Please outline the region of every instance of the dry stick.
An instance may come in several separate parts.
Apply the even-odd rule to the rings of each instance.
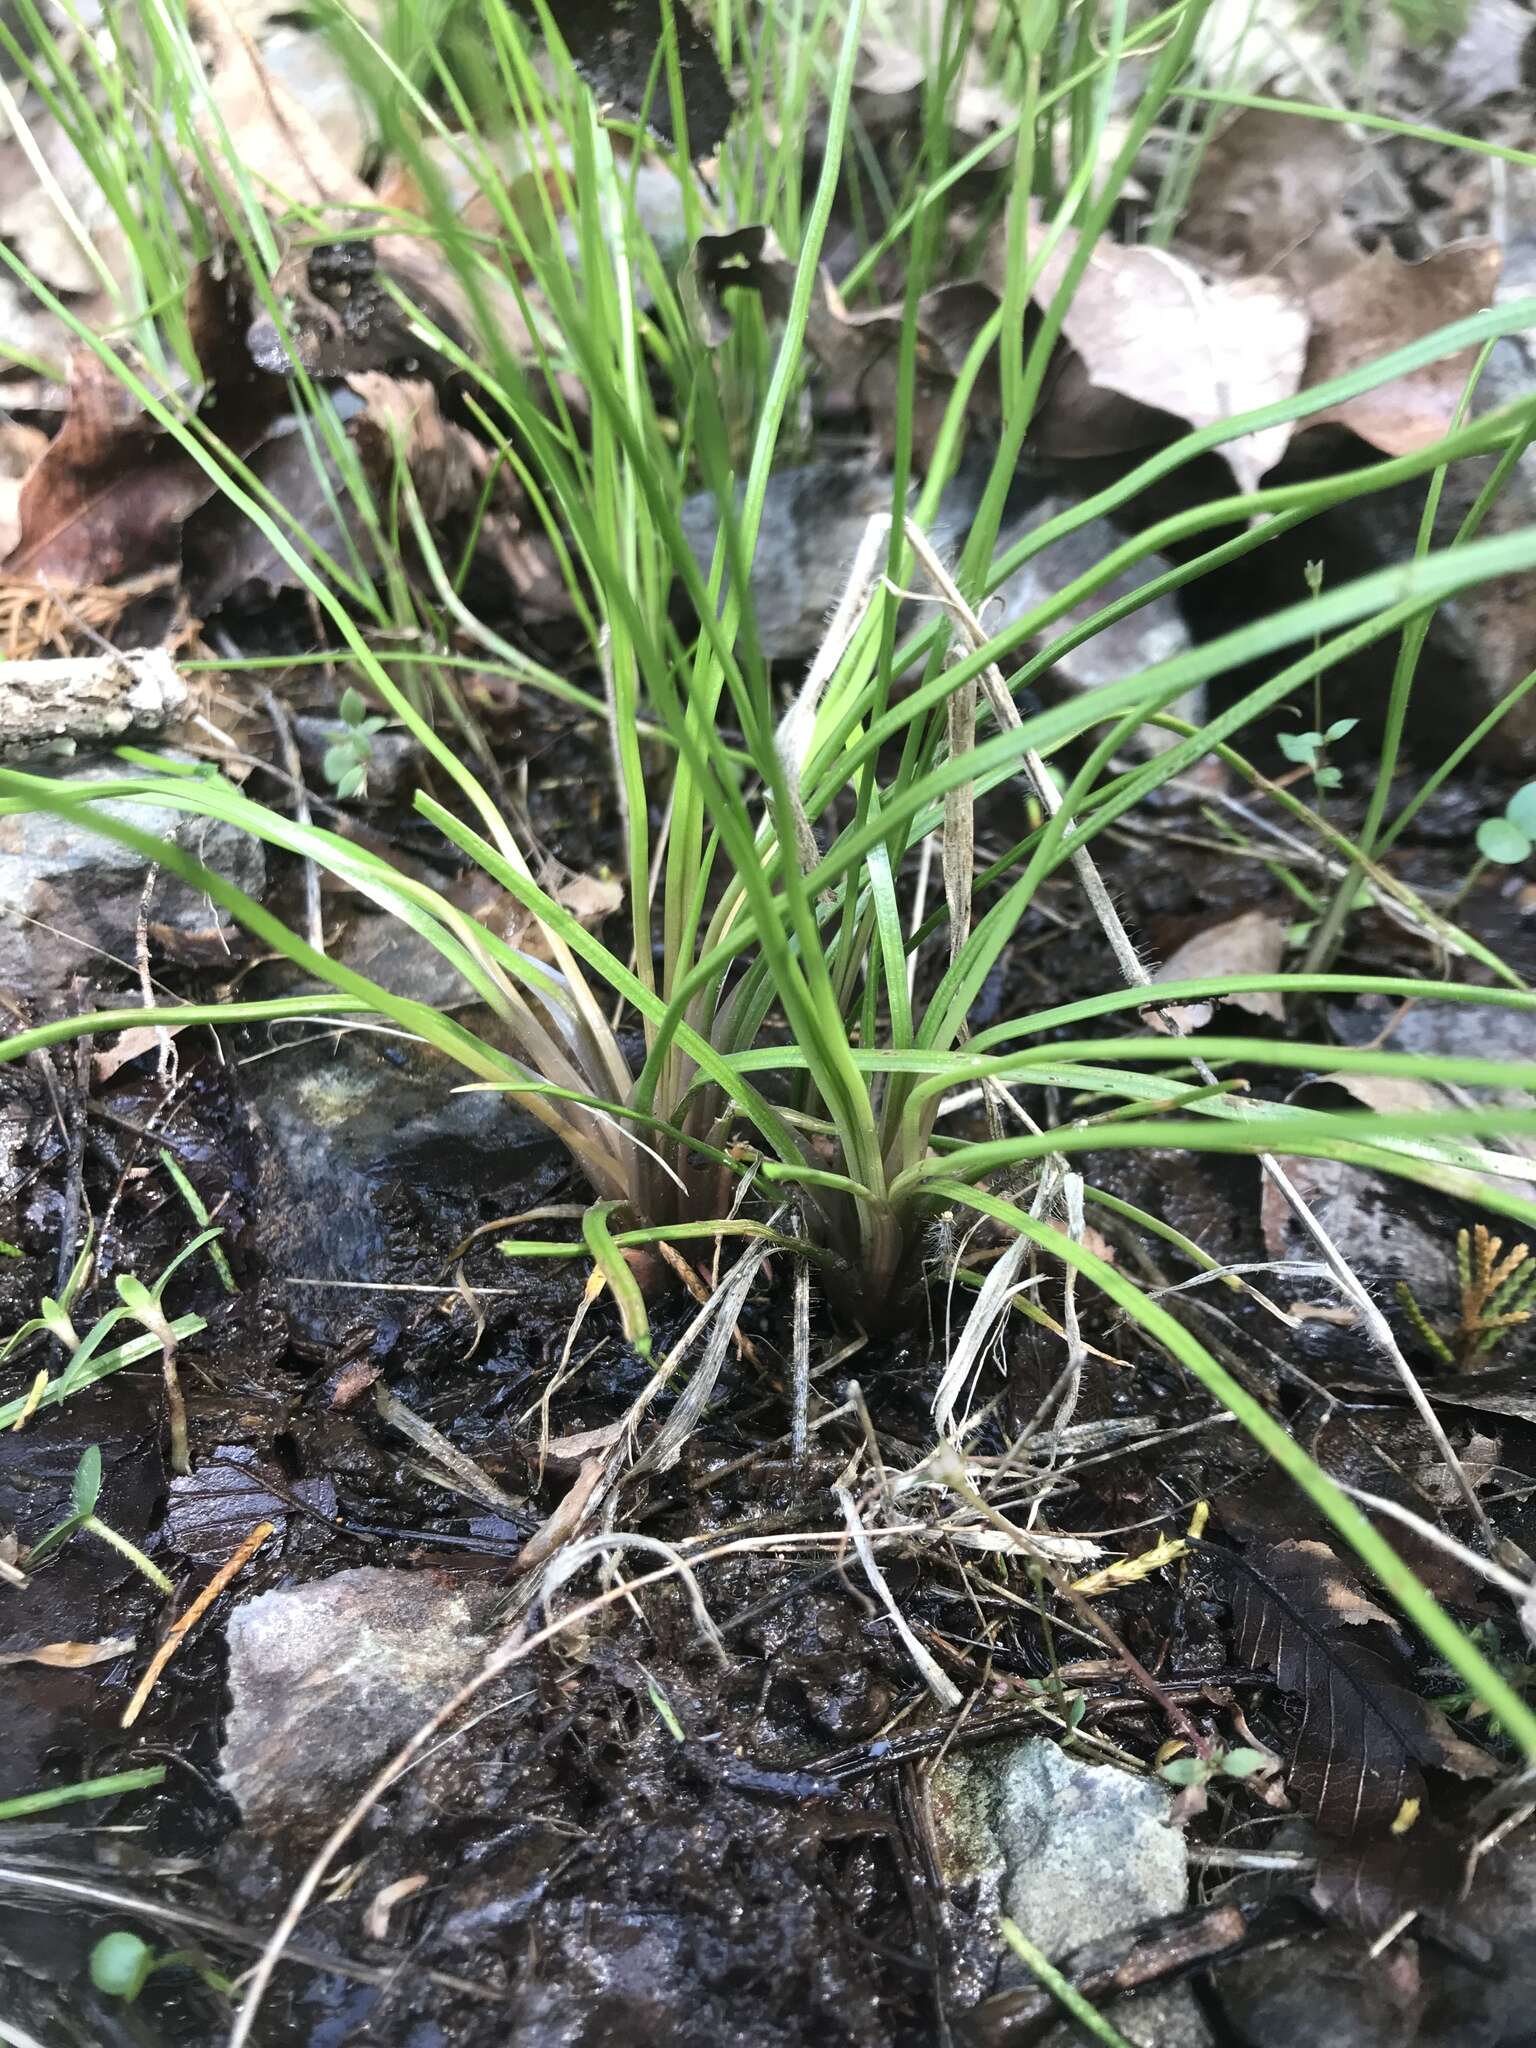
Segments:
[[[266,688],[261,691],[261,700],[272,726],[292,789],[295,822],[307,830],[312,824],[312,815],[299,752],[287,714],[272,689]],[[302,863],[306,913],[306,936],[314,950],[323,955],[325,951],[320,883],[317,865],[312,858],[305,856]]]
[[[803,1257],[795,1261],[793,1285],[792,1372],[792,1406],[790,1440],[790,1455],[794,1466],[803,1466],[807,1456],[810,1377],[810,1260]],[[801,1235],[806,1234],[806,1220],[802,1212],[799,1219]]]
[[[1485,1511],[1434,1410],[1400,1348],[1388,1322],[1273,1154],[1258,1153],[1261,1168],[1316,1246],[1341,1292],[1354,1308],[1373,1343],[1391,1363],[1485,1540],[1492,1546],[1495,1538]],[[1075,835],[1066,842],[1072,863],[1128,986],[1152,988],[1151,977],[1140,959],[1086,846],[1074,844]],[[907,539],[945,604],[976,650],[985,647],[988,637],[923,530],[909,518],[906,523]],[[1017,731],[1023,720],[995,662],[983,671],[980,682],[999,725]],[[1027,775],[1049,817],[1060,813],[1061,798],[1043,758],[1031,748],[1023,753]],[[1196,1051],[1190,1062],[1205,1085],[1220,1086],[1216,1074]],[[1158,1011],[1173,1037],[1187,1036],[1175,1012]]]
[[[147,871],[137,911],[135,930],[135,959],[143,1007],[148,1010],[154,1007],[153,979],[149,959],[148,921],[150,908],[161,871],[158,863],[151,863]],[[169,1089],[175,1085],[177,1062],[174,1038],[164,1025],[156,1027],[155,1034],[158,1046],[157,1072],[162,1088]]]
[[[126,1730],[135,1724],[160,1676],[181,1642],[275,1530],[273,1522],[264,1521],[251,1530],[234,1553],[171,1626],[166,1637],[153,1657],[120,1720],[120,1726]]]

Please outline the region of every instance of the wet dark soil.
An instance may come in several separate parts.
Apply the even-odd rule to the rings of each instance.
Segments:
[[[195,1966],[239,1972],[336,1812],[297,1812],[277,1830],[245,1827],[219,1776],[228,1679],[223,1623],[233,1602],[371,1565],[469,1588],[491,1634],[516,1623],[517,1553],[573,1483],[574,1461],[541,1460],[539,1403],[550,1391],[549,1435],[569,1439],[618,1421],[649,1376],[603,1304],[582,1325],[572,1374],[559,1374],[585,1277],[577,1263],[508,1262],[484,1224],[582,1198],[560,1154],[496,1097],[457,1096],[433,1057],[384,1039],[292,1028],[185,1043],[173,1085],[148,1054],[101,1082],[70,1047],[3,1074],[7,1169],[0,1323],[14,1329],[61,1283],[58,1248],[95,1220],[98,1264],[77,1325],[110,1306],[119,1271],[153,1280],[196,1229],[158,1154],[168,1147],[223,1230],[237,1291],[201,1256],[171,1282],[166,1307],[205,1322],[180,1348],[195,1476],[169,1476],[161,1375],[153,1357],[0,1437],[0,1525],[34,1538],[63,1515],[81,1452],[102,1450],[101,1518],[150,1552],[187,1601],[259,1518],[276,1531],[172,1660],[131,1733],[118,1724],[163,1619],[163,1602],[115,1549],[79,1536],[25,1590],[0,1597],[0,1650],[129,1642],[81,1669],[8,1663],[0,1797],[163,1762],[161,1786],[0,1829],[0,2011],[47,2043],[214,2043],[229,2011]],[[789,1274],[770,1268],[740,1320],[756,1360],[734,1355],[679,1464],[624,1493],[618,1526],[655,1543],[708,1548],[696,1585],[721,1639],[714,1650],[677,1581],[651,1585],[531,1654],[369,1814],[278,1976],[259,2029],[268,2048],[595,2048],[607,2043],[906,2048],[952,2039],[956,1928],[927,1811],[925,1770],[947,1736],[888,1617],[828,1533],[841,1527],[833,1483],[862,1439],[854,1415],[831,1423],[800,1470],[785,1455]],[[1193,1502],[1240,1493],[1260,1461],[1191,1381],[1119,1318],[1089,1303],[1080,1425],[1115,1425],[1051,1500],[1051,1526],[1064,1534],[1181,1527]],[[1197,1330],[1331,1468],[1371,1491],[1409,1497],[1433,1449],[1352,1328],[1320,1317],[1288,1329],[1252,1297],[1206,1289],[1172,1298]],[[1097,1644],[1062,1636],[961,1557],[933,1551],[889,1568],[891,1587],[926,1647],[977,1702],[974,1739],[1075,1658],[1093,1663],[1082,1724],[1150,1760],[1168,1729]],[[1284,1750],[1288,1711],[1260,1679],[1234,1681],[1226,1594],[1196,1567],[1103,1603],[1128,1650],[1207,1721],[1240,1697],[1256,1734]],[[1295,913],[1261,862],[1226,851],[1191,807],[1178,859],[1149,860],[1141,839],[1111,836],[1105,863],[1130,927],[1154,954],[1254,904]],[[927,1447],[945,1303],[914,1290],[891,1334],[867,1342],[816,1305],[817,1416],[860,1382],[891,1456]],[[1096,1186],[1160,1216],[1225,1264],[1267,1260],[1257,1169],[1249,1162],[1108,1151],[1083,1163]],[[1064,880],[1022,929],[976,1020],[1100,991],[1112,978],[1102,943]],[[1026,1326],[980,1390],[1000,1398],[977,1448],[997,1452],[1027,1423],[1060,1369],[1057,1343]],[[1373,1190],[1385,1221],[1430,1248],[1414,1280],[1428,1308],[1452,1295],[1457,1204],[1421,1190]],[[1402,870],[1417,886],[1453,887],[1485,790],[1465,783],[1428,810]],[[89,1948],[111,1926],[131,1926],[190,1960],[156,1974],[132,2009],[90,1989]],[[595,816],[568,756],[535,788],[541,833],[572,867],[592,863]],[[1500,1528],[1528,1543],[1534,1422],[1517,1411],[1471,1422],[1500,1436]],[[1520,972],[1536,972],[1536,922],[1513,889],[1487,884],[1460,914]],[[1169,1245],[1106,1209],[1091,1217],[1107,1253],[1154,1287],[1190,1278]],[[500,1491],[495,1506],[470,1497],[377,1409],[382,1389],[439,1432]],[[1368,915],[1357,924],[1353,963],[1374,972],[1427,972],[1425,955],[1401,931]],[[1430,1552],[1413,1556],[1447,1600],[1486,1625],[1480,1593]],[[47,1354],[40,1343],[7,1362],[0,1396],[23,1392]],[[655,1303],[658,1351],[694,1313],[682,1292]],[[1340,1020],[1298,1009],[1281,1028],[1327,1037]],[[1330,1300],[1325,1283],[1300,1280],[1281,1303]],[[136,1899],[191,1917],[159,1926],[129,1908]],[[1237,2039],[1206,1987],[1217,2040]],[[1518,1339],[1502,1378],[1523,1385]]]

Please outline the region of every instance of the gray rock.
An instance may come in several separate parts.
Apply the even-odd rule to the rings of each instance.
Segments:
[[[933,1811],[955,1935],[955,2003],[968,2005],[995,1988],[1019,1982],[1023,1968],[1005,1949],[996,1923],[1007,1915],[1052,1961],[1185,1908],[1188,1886],[1184,1836],[1168,1823],[1171,1798],[1161,1786],[1112,1767],[1084,1763],[1042,1736],[949,1759],[933,1777]],[[1210,2038],[1186,1987],[1178,1987],[1116,2010],[1116,2023],[1139,2048],[1197,2048]]]
[[[367,1567],[259,1595],[238,1607],[227,1625],[230,1705],[221,1765],[223,1782],[252,1831],[310,1836],[325,1831],[383,1763],[481,1666],[490,1646],[463,1588],[443,1573]]]
[[[1079,690],[1128,677],[1180,654],[1191,644],[1183,619],[1173,597],[1162,596],[1103,629],[1055,662],[1052,673]],[[1002,584],[987,609],[985,623],[994,632],[1014,622],[1097,565],[1123,542],[1124,536],[1105,519],[1093,519],[1040,551]],[[1172,565],[1154,552],[1136,562],[1052,624],[1047,635],[1053,641],[1166,572]],[[999,554],[1051,519],[1070,509],[1074,501],[1065,495],[1043,499],[1022,518],[1003,527],[997,544]],[[1200,700],[1191,697],[1173,708],[1181,715],[1197,716]]]
[[[149,864],[139,852],[42,811],[0,817],[0,987],[28,999],[45,1001],[75,975],[134,978],[135,937]],[[229,824],[143,801],[115,799],[100,806],[110,815],[181,848],[255,898],[263,894],[266,874],[265,852],[259,841]],[[196,932],[222,925],[221,913],[205,894],[162,872],[148,906],[148,922]],[[62,769],[59,779],[73,785],[122,776],[121,764],[89,761]]]
[[[775,473],[769,481],[750,581],[762,652],[771,660],[809,656],[821,642],[831,612],[839,601],[871,515],[890,509],[890,480],[868,465],[829,461]],[[718,528],[717,501],[707,490],[686,500],[681,510],[681,524],[704,577],[708,576]]]

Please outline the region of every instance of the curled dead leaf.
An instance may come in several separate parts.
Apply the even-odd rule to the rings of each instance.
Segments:
[[[82,351],[72,364],[69,408],[62,428],[20,485],[16,514],[19,536],[4,565],[8,575],[77,588],[172,572],[178,561],[181,528],[189,514],[214,494],[214,481],[145,415],[120,381],[94,353]]]
[[[1287,922],[1269,912],[1254,909],[1195,934],[1175,950],[1153,976],[1154,983],[1228,975],[1253,975],[1277,972],[1283,959]],[[1217,998],[1249,1013],[1284,1022],[1283,997],[1275,991],[1243,992]],[[1191,1029],[1208,1020],[1214,1005],[1205,1002],[1197,1005],[1169,1005],[1168,1009]]]
[[[1063,322],[1063,334],[1080,357],[1090,383],[1200,427],[1293,395],[1301,386],[1309,329],[1308,316],[1289,288],[1270,278],[1210,279],[1185,258],[1162,249],[1126,246],[1101,239],[1093,250]],[[1285,424],[1226,443],[1221,451],[1242,488],[1249,489],[1282,457],[1292,429]],[[1060,288],[1080,240],[1069,228],[1042,265],[1033,292],[1037,304],[1048,306]]]
[[[1346,126],[1264,109],[1242,110],[1214,136],[1203,155],[1181,228],[1182,239],[1212,261],[1242,276],[1274,271],[1294,283],[1288,264],[1316,234],[1341,228],[1346,201],[1360,176],[1366,147]]]

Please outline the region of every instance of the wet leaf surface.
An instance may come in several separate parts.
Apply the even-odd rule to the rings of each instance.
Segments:
[[[1498,1762],[1455,1736],[1439,1714],[1409,1689],[1397,1631],[1325,1544],[1288,1541],[1249,1549],[1241,1558],[1210,1552],[1230,1589],[1236,1643],[1244,1659],[1271,1672],[1282,1689],[1296,1696],[1302,1713],[1287,1771],[1287,1787],[1323,1833],[1347,1841],[1390,1833],[1408,1805],[1416,1813],[1426,1795],[1423,1767],[1430,1766],[1464,1776],[1495,1776]]]

